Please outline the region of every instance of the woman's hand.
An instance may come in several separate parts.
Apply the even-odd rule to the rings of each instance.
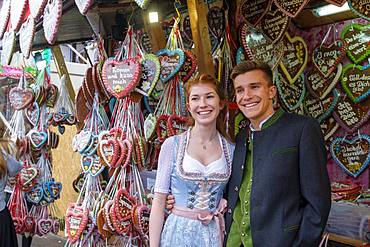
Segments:
[[[175,199],[173,195],[172,194],[168,194],[166,198],[166,208],[170,213],[173,208],[175,201]]]

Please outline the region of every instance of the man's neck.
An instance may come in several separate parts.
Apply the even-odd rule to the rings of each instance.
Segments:
[[[272,117],[275,112],[273,109],[272,113],[271,113],[265,117],[265,118],[260,121],[251,121],[251,123],[250,128],[254,131],[259,131],[261,130],[263,125],[266,121]]]

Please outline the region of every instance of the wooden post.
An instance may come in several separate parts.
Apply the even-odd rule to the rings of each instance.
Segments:
[[[142,17],[144,21],[145,30],[146,30],[149,36],[152,48],[152,52],[155,53],[159,50],[165,48],[166,44],[166,41],[163,30],[161,26],[160,22],[154,23],[149,23],[149,10],[144,10],[146,11],[142,11]]]
[[[54,58],[54,60],[59,76],[65,75],[65,81],[68,92],[71,99],[74,100],[75,98],[75,92],[73,88],[67,67],[62,53],[59,45],[56,45],[51,47]]]
[[[207,73],[215,77],[214,67],[212,59],[212,51],[207,20],[207,14],[208,12],[207,7],[204,2],[204,0],[187,0],[189,14],[194,45],[195,46],[194,51],[198,59],[198,69],[200,73]]]

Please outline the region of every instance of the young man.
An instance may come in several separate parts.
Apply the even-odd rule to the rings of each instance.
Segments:
[[[249,61],[241,63],[234,68],[231,75],[234,83],[236,99],[239,108],[250,121],[250,126],[240,131],[236,138],[236,145],[231,176],[226,191],[225,197],[228,202],[228,209],[225,218],[227,238],[226,246],[231,247],[242,246],[246,247],[255,246],[288,247],[292,246],[307,247],[318,246],[323,231],[325,227],[331,204],[330,195],[330,185],[326,168],[326,153],[323,136],[318,122],[311,118],[295,114],[287,113],[280,109],[273,111],[273,99],[276,94],[276,88],[273,84],[273,79],[271,68],[266,64]]]

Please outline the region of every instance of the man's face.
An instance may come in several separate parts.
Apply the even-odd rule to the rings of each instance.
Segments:
[[[252,125],[256,128],[261,122],[274,112],[273,107],[273,102],[272,100],[276,94],[276,86],[269,86],[267,75],[265,75],[263,71],[259,70],[253,70],[239,75],[234,79],[234,84],[236,99],[239,108],[247,118],[251,121]]]

